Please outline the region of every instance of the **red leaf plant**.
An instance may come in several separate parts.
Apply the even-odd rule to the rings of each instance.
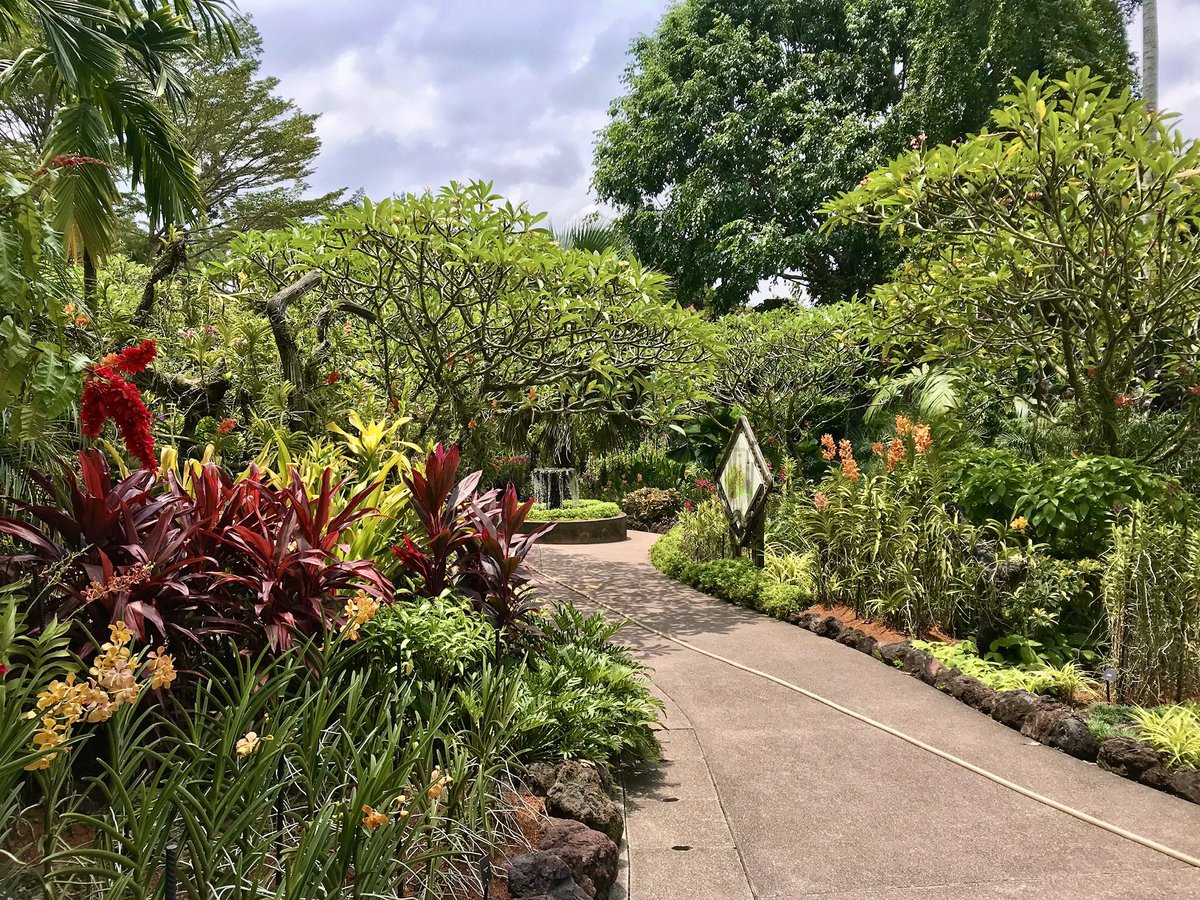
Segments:
[[[39,504],[10,501],[24,518],[0,518],[0,532],[27,546],[25,550],[0,558],[0,571],[12,579],[36,570],[53,578],[37,596],[36,605],[40,625],[53,616],[63,620],[74,617],[81,627],[78,639],[83,653],[91,652],[89,634],[107,634],[107,626],[123,619],[141,642],[169,642],[173,636],[196,640],[190,624],[210,609],[213,560],[194,552],[196,531],[176,518],[180,497],[160,491],[161,485],[150,471],[141,470],[115,482],[101,452],[91,449],[79,453],[79,477],[65,469],[61,488],[40,472],[30,476],[54,502]]]
[[[122,373],[132,375],[143,372],[156,355],[157,349],[155,340],[149,339],[137,346],[124,349],[120,353],[110,354],[86,372],[80,416],[82,434],[90,438],[98,438],[106,421],[111,418],[122,435],[126,448],[131,455],[138,459],[143,469],[156,470],[157,465],[154,454],[155,444],[150,428],[152,417],[144,403],[138,388],[125,379]]]
[[[371,560],[347,560],[340,557],[342,536],[354,523],[376,512],[363,504],[377,485],[369,485],[349,499],[335,515],[335,498],[343,483],[334,484],[331,470],[326,468],[316,494],[310,497],[296,468],[290,470],[290,485],[280,490],[263,483],[256,473],[235,485],[226,506],[237,506],[237,515],[209,538],[219,537],[223,547],[218,556],[228,571],[218,576],[218,584],[240,586],[249,593],[250,605],[231,603],[223,627],[251,642],[260,634],[272,650],[290,650],[297,636],[304,638],[323,635],[327,628],[340,623],[347,597],[358,589],[383,602],[392,602],[393,588]]]
[[[496,491],[477,494],[481,473],[477,471],[456,482],[460,457],[457,447],[444,448],[439,444],[426,459],[423,472],[414,472],[404,480],[412,496],[410,501],[424,532],[415,542],[408,534],[393,550],[403,565],[417,579],[416,592],[424,596],[436,596],[449,588],[467,596],[496,626],[496,656],[501,655],[503,643],[528,621],[538,604],[524,560],[535,543],[552,525],[526,535],[518,534],[534,501],[519,502],[515,488],[510,484],[499,498]]]

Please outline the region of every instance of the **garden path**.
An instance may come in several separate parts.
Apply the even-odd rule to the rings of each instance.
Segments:
[[[662,727],[663,766],[655,772],[626,779],[627,889],[630,900],[792,900],[803,897],[1040,898],[1200,898],[1200,870],[1054,809],[757,675],[682,646],[631,623],[619,635],[651,669],[656,691],[667,707]],[[793,626],[708,597],[662,576],[648,562],[647,551],[656,536],[635,532],[621,545],[539,546],[533,559],[549,595],[589,608],[618,611],[689,644],[805,688],[1043,795],[1191,856],[1200,858],[1200,807],[1144,787],[1035,743],[918,681],[842,645]]]

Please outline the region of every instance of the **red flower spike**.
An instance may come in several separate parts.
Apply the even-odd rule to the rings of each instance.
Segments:
[[[126,348],[113,358],[109,355],[98,365],[91,368],[86,375],[81,403],[80,422],[83,435],[93,439],[99,437],[105,421],[112,419],[121,434],[128,452],[140,461],[142,469],[157,470],[157,465],[154,454],[155,444],[150,429],[152,417],[145,405],[137,388],[119,373],[136,374],[142,372],[156,356],[156,342],[148,339],[136,347]]]

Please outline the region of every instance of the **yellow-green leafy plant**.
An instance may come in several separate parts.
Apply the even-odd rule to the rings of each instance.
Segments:
[[[1169,765],[1200,768],[1200,708],[1193,704],[1134,710],[1132,714],[1137,727],[1137,737],[1160,753],[1165,754]]]

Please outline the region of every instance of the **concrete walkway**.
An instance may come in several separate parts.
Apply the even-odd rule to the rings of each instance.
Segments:
[[[1037,802],[794,692],[630,625],[619,635],[651,669],[655,688],[667,707],[662,729],[663,765],[657,773],[627,782],[628,889],[631,900],[789,900],[802,897],[939,898],[1200,898],[1200,870]],[[693,645],[791,682],[1062,803],[1194,857],[1200,857],[1200,807],[1132,783],[1031,741],[933,689],[848,648],[790,625],[726,604],[673,582],[651,568],[645,554],[656,536],[635,533],[623,544],[576,547],[540,546],[534,560],[536,567],[589,596]],[[594,603],[549,581],[546,592],[586,608]]]

